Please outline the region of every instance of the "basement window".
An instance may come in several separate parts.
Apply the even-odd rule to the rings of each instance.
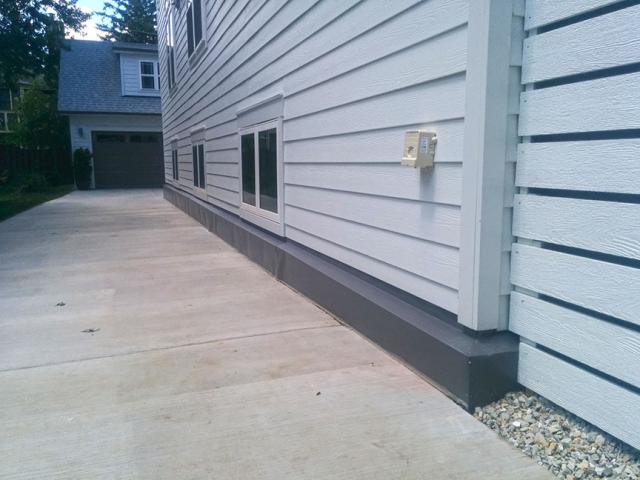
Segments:
[[[172,156],[172,177],[175,181],[179,180],[179,169],[178,154],[178,150],[174,148],[171,152]]]
[[[205,159],[204,150],[204,143],[200,143],[192,146],[193,175],[193,183],[194,187],[199,188],[204,190],[206,185]]]
[[[282,155],[281,151],[280,124],[279,119],[245,128],[240,131],[241,167],[241,207],[253,216],[256,216],[280,224],[281,171]]]

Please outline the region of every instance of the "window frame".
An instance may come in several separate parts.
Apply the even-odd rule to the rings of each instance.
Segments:
[[[167,71],[167,84],[169,91],[173,90],[176,84],[175,67],[175,44],[174,21],[174,16],[173,9],[169,6],[168,14],[166,36]]]
[[[172,180],[176,182],[180,181],[179,180],[179,162],[178,151],[177,147],[172,146],[171,150],[172,164]]]
[[[204,45],[206,42],[206,24],[205,20],[206,14],[204,10],[203,0],[190,0],[185,10],[186,22],[187,55],[190,62],[195,61],[200,57],[200,52],[204,49]],[[195,10],[194,6],[196,2],[198,2],[200,15],[200,38],[197,43],[195,40],[196,28]]]
[[[2,117],[3,127],[4,128],[0,128],[0,133],[9,133],[14,131],[10,129],[10,125],[9,116],[12,115],[15,117],[15,121],[17,122],[17,115],[14,110],[15,106],[15,101],[18,96],[10,89],[6,88],[8,93],[9,103],[9,110],[0,110],[0,116]]]
[[[284,191],[283,184],[283,153],[282,130],[282,118],[278,118],[241,128],[238,132],[239,170],[239,200],[241,217],[257,225],[281,236],[284,234],[283,218],[284,200],[283,195]],[[259,142],[259,132],[270,130],[276,128],[276,153],[277,213],[260,208],[260,179]],[[254,146],[254,175],[256,206],[243,202],[242,142],[242,135],[253,134]]]
[[[138,59],[138,65],[139,87],[141,91],[150,92],[157,92],[160,90],[159,75],[159,62],[154,60],[144,59]],[[147,63],[153,65],[153,74],[148,74],[142,73],[142,63]],[[153,78],[154,86],[153,88],[148,88],[143,86],[143,77],[149,78],[149,77]]]
[[[198,141],[193,141],[191,145],[192,149],[192,182],[194,191],[204,192],[206,194],[207,181],[205,141],[203,139]]]

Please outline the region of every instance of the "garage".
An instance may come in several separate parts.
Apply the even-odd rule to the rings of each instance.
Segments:
[[[162,187],[164,174],[162,135],[156,132],[108,132],[94,131],[92,137],[95,188],[107,189],[124,188],[147,188]]]

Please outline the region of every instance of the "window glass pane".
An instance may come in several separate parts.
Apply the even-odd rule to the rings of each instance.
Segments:
[[[159,139],[159,136],[155,135],[154,135],[135,134],[137,135],[131,135],[130,137],[130,141],[134,143],[158,143]]]
[[[259,132],[259,168],[260,202],[260,208],[276,213],[278,210],[277,185],[277,139],[276,128]]]
[[[170,74],[171,84],[169,85],[173,86],[175,83],[175,62],[174,51],[173,46],[170,51]]]
[[[200,144],[198,147],[198,151],[199,173],[199,182],[200,180],[199,186],[204,189],[206,184],[205,167],[204,144]]]
[[[15,128],[18,121],[18,117],[16,113],[7,113],[7,129],[10,130],[16,129]]]
[[[0,88],[0,110],[11,110],[11,105],[9,89],[4,88]]]
[[[155,80],[154,76],[142,76],[141,79],[141,84],[143,89],[155,89]]]
[[[194,18],[194,45],[197,46],[202,38],[202,29],[201,6],[201,0],[194,0],[193,4]]]
[[[194,186],[198,186],[198,173],[197,152],[197,148],[194,144],[194,146],[192,146],[192,158],[193,178],[193,182]]]
[[[146,75],[154,75],[154,63],[152,62],[146,62],[144,61],[140,63],[141,73],[141,74]]]
[[[178,150],[172,150],[173,170],[173,178],[178,181],[179,175],[178,154]]]
[[[194,48],[193,39],[193,24],[192,11],[193,9],[191,5],[188,7],[186,15],[187,17],[187,32],[188,54],[190,57],[193,52]]]
[[[107,133],[103,134],[96,134],[96,141],[102,143],[122,143],[126,142],[125,136],[121,134],[116,134]]]
[[[242,175],[242,201],[245,203],[256,206],[255,191],[255,158],[254,133],[250,134],[242,135],[241,140]]]

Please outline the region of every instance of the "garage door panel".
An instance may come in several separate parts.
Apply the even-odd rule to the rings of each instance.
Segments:
[[[94,132],[93,139],[94,171],[96,188],[135,188],[158,187],[162,186],[164,176],[163,165],[162,134],[150,132]]]

